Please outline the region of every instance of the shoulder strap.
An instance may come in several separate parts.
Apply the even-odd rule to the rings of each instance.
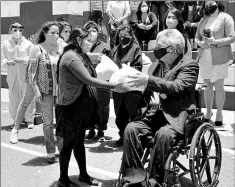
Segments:
[[[43,51],[40,45],[39,46],[41,53],[43,53]]]

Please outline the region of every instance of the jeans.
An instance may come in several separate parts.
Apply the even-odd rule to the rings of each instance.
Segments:
[[[54,154],[55,152],[55,146],[53,128],[53,99],[54,99],[52,95],[50,95],[42,94],[42,102],[41,107],[42,111],[43,123],[44,141],[45,139],[46,148],[48,155],[50,154]],[[15,123],[15,127],[18,131],[21,123],[25,114],[26,110],[30,104],[34,97],[34,92],[31,84],[27,83],[26,82],[26,86],[25,93],[23,99],[20,104],[18,108]]]

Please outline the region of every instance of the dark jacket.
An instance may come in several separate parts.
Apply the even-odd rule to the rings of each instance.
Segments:
[[[165,116],[168,121],[178,132],[183,134],[184,125],[188,115],[186,110],[192,107],[196,103],[195,98],[195,88],[197,81],[199,69],[198,63],[192,59],[188,58],[189,57],[185,57],[174,65],[171,66],[167,72],[164,77],[162,77],[161,66],[160,62],[155,62],[150,66],[148,74],[150,75],[149,78],[146,93],[152,92],[164,93],[167,97],[165,100],[160,97],[160,101],[161,107]],[[156,112],[156,110],[150,112]]]
[[[142,71],[143,66],[142,57],[142,52],[140,47],[138,43],[133,40],[130,44],[130,45],[126,47],[126,50],[124,55],[120,60],[118,50],[119,50],[121,46],[120,44],[114,47],[111,52],[111,56],[113,61],[121,68],[121,64],[128,64],[128,62],[130,62],[130,66],[140,71]]]

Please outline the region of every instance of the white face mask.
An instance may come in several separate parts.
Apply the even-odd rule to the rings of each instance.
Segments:
[[[141,7],[141,11],[143,12],[147,12],[148,8],[149,7]]]
[[[22,36],[22,32],[18,31],[17,32],[13,32],[13,37],[16,39],[20,39]]]
[[[92,43],[96,42],[98,36],[98,32],[90,32],[91,36],[91,41]]]

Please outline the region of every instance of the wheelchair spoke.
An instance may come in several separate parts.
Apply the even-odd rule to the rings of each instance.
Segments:
[[[212,179],[211,175],[210,166],[209,160],[207,160],[206,170],[207,178],[210,185],[212,183]]]
[[[214,136],[214,135],[211,131],[209,138],[208,137],[207,148],[207,154],[209,155],[211,148]]]
[[[201,166],[199,174],[199,178],[201,179],[205,170],[206,167],[208,163],[207,160],[204,160],[201,164]]]

